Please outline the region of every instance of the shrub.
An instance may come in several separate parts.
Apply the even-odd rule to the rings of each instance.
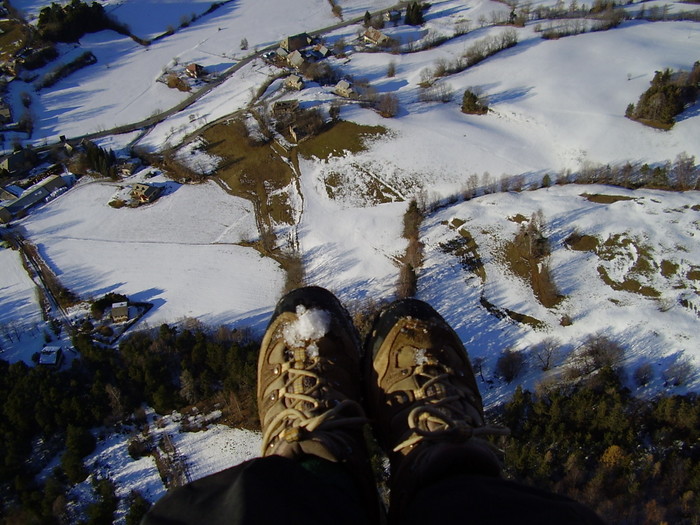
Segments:
[[[382,117],[389,118],[396,116],[398,112],[399,106],[399,102],[397,96],[391,93],[387,93],[379,96],[375,104],[376,109]]]
[[[422,102],[438,102],[447,103],[451,101],[454,95],[453,89],[449,83],[441,82],[437,82],[420,90],[419,99]]]
[[[694,371],[692,363],[688,357],[680,357],[662,373],[662,377],[667,384],[674,386],[682,386],[686,384],[693,374]]]
[[[462,112],[466,114],[477,114],[481,115],[488,113],[488,102],[485,97],[478,95],[468,88],[464,93],[461,108]]]
[[[618,366],[624,357],[624,348],[616,342],[601,334],[596,334],[587,337],[580,354],[583,366],[582,373],[590,373],[606,367],[614,368]]]
[[[510,383],[524,371],[526,366],[526,360],[524,354],[521,352],[516,352],[507,348],[499,358],[496,364],[496,375],[504,379],[508,383]]]
[[[546,338],[533,348],[533,353],[537,359],[542,371],[546,371],[550,369],[556,360],[560,350],[558,341],[553,338]]]
[[[653,366],[649,363],[643,363],[636,369],[633,375],[636,384],[641,387],[647,385],[653,377]]]

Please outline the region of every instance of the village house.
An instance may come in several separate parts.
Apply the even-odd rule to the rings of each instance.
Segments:
[[[4,187],[0,189],[0,201],[7,200],[13,200],[17,198],[22,194],[23,190],[22,188],[16,185],[11,184]]]
[[[136,199],[142,203],[149,203],[155,201],[161,193],[161,188],[147,184],[143,183],[137,183],[134,187],[131,192],[131,196]]]
[[[287,61],[290,66],[299,69],[304,63],[304,58],[301,53],[297,50],[291,52],[287,57]]]
[[[290,53],[294,51],[302,49],[311,45],[314,40],[306,33],[302,33],[297,35],[287,37],[280,42],[280,47]]]
[[[299,109],[299,100],[285,100],[276,102],[273,106],[273,116],[278,119],[283,117],[287,117],[295,114]]]
[[[385,22],[392,22],[395,26],[401,19],[402,14],[400,10],[391,10],[386,12],[385,12],[383,16]]]
[[[4,206],[0,206],[0,224],[5,224],[9,223],[12,219],[12,214],[10,210],[6,207]]]
[[[372,27],[368,27],[362,36],[363,40],[368,43],[378,46],[382,46],[389,43],[389,38],[378,30]]]
[[[38,364],[44,366],[56,368],[60,367],[64,359],[62,347],[58,346],[46,346],[40,351]]]
[[[289,89],[300,91],[303,87],[303,82],[300,76],[296,75],[290,75],[285,81],[285,86]]]
[[[31,168],[31,162],[29,157],[25,150],[22,149],[14,152],[0,160],[0,170],[5,170],[10,174],[17,174]]]
[[[185,72],[190,78],[198,79],[205,75],[205,71],[204,67],[195,63],[190,64],[185,67]]]
[[[319,59],[325,59],[331,55],[331,51],[325,45],[321,44],[317,44],[313,49],[311,53],[314,58]]]
[[[128,302],[125,301],[123,302],[114,303],[111,308],[111,318],[113,322],[118,323],[125,322],[129,320],[129,313]]]
[[[355,96],[356,94],[351,84],[346,80],[342,80],[338,82],[333,90],[334,93],[342,97],[351,98]]]
[[[68,187],[68,184],[63,177],[56,175],[51,175],[24,191],[21,196],[7,204],[6,207],[11,213],[14,218],[21,215],[33,206],[50,198],[54,192],[60,189]]]
[[[0,101],[0,124],[6,124],[12,122],[12,116],[10,108],[4,101]]]

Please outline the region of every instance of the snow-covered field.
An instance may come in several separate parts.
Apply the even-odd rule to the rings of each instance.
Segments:
[[[262,259],[253,249],[240,246],[238,242],[256,237],[252,206],[248,201],[230,196],[214,182],[195,186],[182,186],[154,176],[148,182],[167,184],[167,189],[156,203],[134,209],[126,208],[116,209],[108,205],[114,194],[135,181],[126,180],[119,184],[86,182],[72,189],[62,198],[49,203],[23,223],[28,235],[39,247],[42,254],[63,283],[84,298],[97,298],[111,291],[123,293],[135,301],[154,303],[154,307],[144,319],[151,327],[193,316],[212,326],[223,324],[260,325],[278,295],[283,281],[282,273],[271,259]]]
[[[700,113],[697,105],[686,110],[671,131],[654,130],[624,118],[625,110],[647,87],[656,70],[689,68],[700,58],[700,23],[626,21],[617,29],[548,41],[540,38],[531,23],[517,30],[519,44],[469,69],[441,80],[455,93],[448,104],[419,102],[421,71],[434,68],[439,59],[452,60],[477,41],[506,30],[502,27],[479,27],[479,20],[510,8],[494,1],[433,1],[424,28],[387,27],[386,32],[404,41],[451,33],[467,22],[472,31],[431,50],[407,54],[350,52],[348,59],[331,62],[344,75],[367,80],[380,93],[396,93],[401,104],[397,118],[385,119],[352,103],[342,106],[341,117],[361,124],[385,126],[390,132],[363,152],[325,159],[300,159],[300,197],[292,202],[299,221],[293,228],[303,259],[308,283],[328,287],[347,303],[392,299],[406,242],[401,236],[405,202],[372,205],[351,194],[335,200],[326,193],[325,179],[333,173],[351,178],[360,169],[407,199],[421,194],[431,201],[462,192],[470,175],[498,180],[502,174],[523,176],[525,181],[597,164],[662,163],[684,152],[700,159]],[[655,377],[639,396],[665,389],[662,373],[684,357],[700,366],[699,282],[685,277],[700,266],[700,194],[571,185],[520,193],[496,193],[445,207],[427,217],[421,231],[426,261],[418,273],[418,296],[432,303],[455,328],[473,356],[484,358],[484,372],[490,380],[497,357],[506,348],[527,352],[545,338],[555,338],[561,346],[560,363],[580,346],[587,335],[601,333],[625,346],[628,371],[645,362],[653,364]],[[155,305],[136,328],[196,318],[210,325],[251,326],[260,333],[284,287],[284,274],[275,262],[240,244],[259,237],[252,203],[232,196],[214,182],[183,186],[157,176],[147,180],[167,188],[158,201],[135,209],[110,207],[108,203],[147,175],[145,171],[118,183],[84,180],[57,199],[38,208],[17,223],[65,285],[85,299],[116,291]],[[327,0],[236,0],[147,47],[109,31],[86,36],[78,46],[62,45],[60,62],[90,49],[99,61],[39,93],[20,80],[10,83],[10,99],[19,109],[21,92],[31,91],[36,144],[139,121],[175,105],[187,96],[155,80],[164,72],[196,61],[217,74],[288,35],[337,24]],[[101,145],[123,151],[132,140],[150,150],[176,144],[199,127],[247,106],[257,88],[278,71],[255,59],[184,111],[172,116],[141,137],[135,133],[100,140]],[[530,288],[506,271],[497,258],[499,244],[512,237],[519,225],[508,217],[529,216],[542,209],[553,250],[550,262],[555,281],[566,298],[556,309],[546,309],[536,301]],[[0,331],[1,358],[28,361],[43,341],[43,324],[35,291],[15,252],[0,248],[0,330],[21,329],[21,340]],[[260,436],[218,426],[196,434],[177,434],[175,422],[167,425],[196,478],[256,455]],[[152,38],[209,8],[207,1],[125,0],[106,2],[109,11],[140,37]],[[126,452],[126,436],[104,440],[91,460],[108,465],[121,497],[133,488],[156,500],[164,491],[151,459],[131,460]],[[464,272],[455,256],[444,253],[439,244],[459,236],[457,222],[475,238],[485,265],[486,283]],[[636,246],[605,262],[592,252],[571,251],[563,242],[575,230],[603,241],[625,234]],[[615,280],[622,281],[643,252],[653,270],[638,277],[661,294],[657,299],[614,289],[600,278],[599,265]],[[493,317],[479,303],[481,295],[495,305],[537,318],[546,325],[540,330]],[[473,87],[489,97],[491,110],[486,116],[467,116],[459,110],[464,89]],[[392,1],[342,0],[344,20],[392,5]],[[323,105],[334,98],[329,88],[314,84],[295,95],[305,106]],[[515,385],[483,384],[486,404],[505,399]],[[15,0],[13,4],[32,20],[47,0]],[[605,206],[584,199],[583,192],[632,197]],[[325,34],[328,43],[356,38],[358,24]],[[532,389],[543,377],[533,364],[518,381]],[[669,391],[700,390],[697,372],[684,386]],[[283,97],[278,80],[266,91],[265,98]],[[386,77],[388,63],[395,63],[396,76]],[[560,326],[563,315],[572,318],[571,326]],[[249,41],[249,51],[239,49],[243,37]],[[16,136],[4,134],[6,149]],[[210,168],[215,159],[199,159]]]

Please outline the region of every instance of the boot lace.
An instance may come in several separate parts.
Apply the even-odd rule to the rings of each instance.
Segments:
[[[484,424],[482,415],[475,406],[477,397],[472,390],[461,382],[450,380],[457,373],[453,370],[439,363],[419,364],[413,372],[418,378],[419,388],[412,390],[413,398],[419,404],[411,409],[407,417],[410,434],[408,438],[392,449],[396,452],[408,447],[412,447],[425,440],[434,440],[465,441],[473,437],[479,437],[487,435],[508,435],[510,430],[502,427]]]
[[[263,435],[264,447],[274,446],[276,436],[290,443],[306,440],[313,433],[328,432],[341,427],[360,426],[367,422],[363,409],[359,403],[351,399],[337,399],[343,395],[330,396],[329,384],[321,374],[327,362],[324,358],[317,356],[311,358],[307,357],[282,363],[274,373],[287,374],[288,378],[283,388],[272,394],[288,406],[279,412],[268,424]]]

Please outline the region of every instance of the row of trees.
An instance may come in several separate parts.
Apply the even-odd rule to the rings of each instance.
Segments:
[[[481,176],[474,173],[467,176],[461,192],[445,199],[435,200],[426,204],[426,209],[435,209],[456,202],[460,199],[467,200],[483,195],[499,192],[533,190],[549,187],[553,185],[576,184],[605,184],[631,189],[645,188],[678,191],[700,189],[700,171],[695,163],[695,157],[681,152],[673,162],[669,161],[652,167],[645,163],[628,163],[617,165],[586,165],[577,172],[566,170],[553,174],[545,173],[542,177],[528,182],[523,175],[503,175],[498,178],[485,171]]]
[[[415,296],[417,284],[417,269],[423,264],[423,245],[419,239],[419,232],[420,226],[424,218],[424,212],[419,206],[416,200],[412,200],[409,205],[404,215],[403,222],[403,231],[402,235],[407,241],[407,247],[405,253],[401,259],[400,264],[399,280],[397,294],[398,298],[405,298]]]
[[[89,5],[79,0],[73,0],[64,6],[54,3],[40,11],[37,27],[42,37],[53,42],[74,42],[79,40],[84,34],[96,32],[106,29],[112,29],[123,34],[129,34],[128,29],[109,17],[100,3],[94,2]]]

